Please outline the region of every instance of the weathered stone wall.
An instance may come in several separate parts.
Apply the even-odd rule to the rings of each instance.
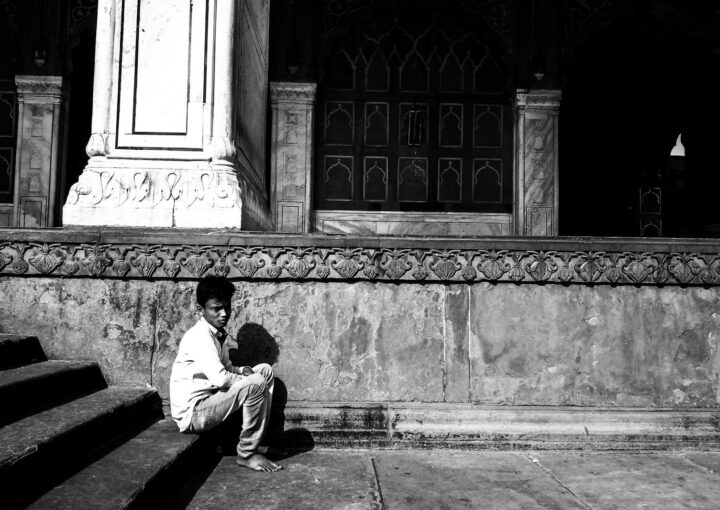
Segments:
[[[280,359],[276,371],[285,383],[291,400],[469,402],[489,404],[689,407],[713,407],[720,401],[720,287],[574,285],[490,283],[407,283],[368,281],[302,281],[236,280],[232,334],[247,321],[262,324],[280,343]],[[152,384],[166,397],[170,369],[181,334],[195,322],[194,280],[163,280],[0,276],[0,332],[37,334],[50,357],[97,360],[111,384]]]

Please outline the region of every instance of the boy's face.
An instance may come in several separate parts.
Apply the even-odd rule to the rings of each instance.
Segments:
[[[203,319],[217,329],[225,328],[231,316],[230,300],[223,300],[216,298],[211,298],[206,301],[204,306],[198,304],[198,308],[202,313]]]

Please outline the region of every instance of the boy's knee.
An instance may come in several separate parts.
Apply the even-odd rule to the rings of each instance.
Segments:
[[[266,381],[269,383],[273,381],[274,376],[272,366],[266,363],[262,363],[253,367],[254,372],[258,373],[263,375]]]
[[[259,373],[254,373],[246,377],[244,382],[247,384],[254,385],[260,387],[263,392],[266,387],[267,383],[266,379],[263,374]]]

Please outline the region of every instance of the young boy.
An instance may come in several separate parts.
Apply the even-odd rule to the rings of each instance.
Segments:
[[[234,367],[224,353],[222,347],[227,334],[225,330],[231,314],[230,302],[236,288],[228,279],[212,276],[201,279],[196,289],[197,307],[202,316],[194,326],[185,333],[179,345],[177,356],[172,368],[170,383],[171,414],[182,432],[201,433],[214,427],[224,421],[236,410],[242,409],[242,425],[237,446],[237,464],[257,471],[274,472],[282,467],[272,462],[259,452],[260,443],[268,425],[273,389],[273,373],[270,364],[261,364],[254,367]]]

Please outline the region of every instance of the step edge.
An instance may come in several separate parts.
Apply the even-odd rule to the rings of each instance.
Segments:
[[[11,456],[0,460],[0,473],[25,459],[29,456],[38,452],[42,447],[46,447],[56,441],[61,440],[63,436],[70,435],[79,428],[91,422],[103,419],[123,408],[130,407],[143,404],[145,400],[149,400],[155,397],[157,391],[145,388],[123,388],[121,390],[134,390],[133,394],[128,396],[108,407],[103,408],[101,412],[82,419],[78,419],[72,422],[58,433],[46,433],[24,448],[20,454]],[[21,428],[24,421],[31,419],[37,419],[44,414],[51,416],[53,412],[92,397],[97,398],[99,393],[109,392],[113,393],[119,388],[115,387],[108,387],[53,408],[38,413],[6,425],[3,429],[16,428]]]

